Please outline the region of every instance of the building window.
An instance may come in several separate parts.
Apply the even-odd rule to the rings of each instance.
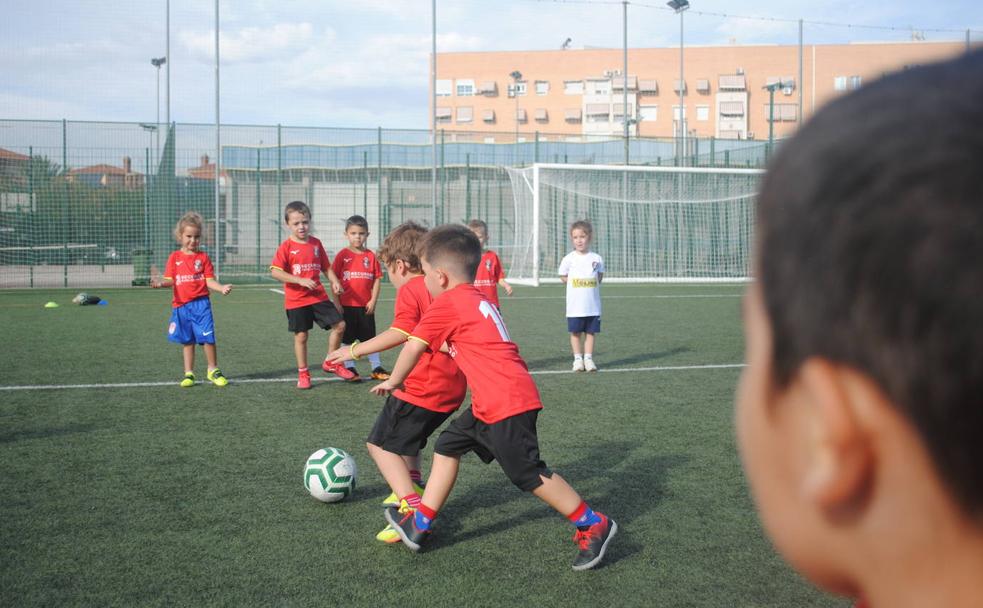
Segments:
[[[674,121],[680,121],[680,105],[673,105],[673,117]],[[684,106],[682,113],[683,119],[687,118],[686,108]]]
[[[452,108],[448,107],[437,107],[435,114],[436,123],[441,124],[451,123],[452,112]]]
[[[858,75],[854,75],[849,77],[849,87],[852,91],[860,88],[862,84],[862,77]]]
[[[460,79],[456,81],[456,96],[473,96],[475,93],[475,84],[473,79]]]
[[[494,144],[495,142],[495,137],[493,136],[487,136],[489,137],[484,137],[483,142],[483,143],[488,144]]]
[[[847,90],[847,77],[843,76],[838,76],[834,78],[834,90],[839,91],[843,91]]]
[[[535,89],[536,95],[548,95],[550,87],[548,81],[535,81]]]
[[[709,121],[709,106],[705,105],[696,106],[696,121]]]
[[[473,107],[457,107],[457,123],[471,123],[473,119]]]
[[[564,81],[564,94],[569,95],[582,95],[584,92],[584,85],[583,81],[577,80],[579,81]]]
[[[587,104],[585,114],[586,114],[587,122],[592,123],[610,122],[610,106],[607,104]]]
[[[611,85],[610,81],[590,81],[588,88],[589,93],[595,95],[609,95],[611,91]]]
[[[436,80],[436,88],[435,92],[436,96],[450,96],[452,93],[452,80],[448,79],[443,80]]]
[[[658,105],[643,105],[639,107],[639,120],[646,122],[653,122],[657,120],[658,116]]]

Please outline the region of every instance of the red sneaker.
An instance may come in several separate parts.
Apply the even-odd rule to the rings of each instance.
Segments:
[[[617,533],[618,527],[616,523],[601,513],[597,513],[602,520],[585,530],[578,529],[573,540],[578,544],[579,552],[572,569],[580,571],[592,568],[601,561],[604,556],[608,544],[612,537]]]
[[[311,389],[311,379],[310,372],[306,370],[302,372],[299,372],[298,376],[297,389]]]
[[[335,375],[343,380],[351,382],[360,380],[358,374],[342,365],[331,364],[326,359],[322,365],[322,369],[327,373]]]

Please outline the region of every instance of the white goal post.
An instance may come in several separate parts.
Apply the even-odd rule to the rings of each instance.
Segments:
[[[748,280],[756,195],[764,170],[721,168],[550,164],[538,164],[523,169],[507,168],[514,198],[515,230],[507,281],[525,285],[559,281],[557,270],[561,258],[572,250],[568,233],[571,222],[587,219],[593,226],[592,249],[604,258],[606,282],[738,282]]]

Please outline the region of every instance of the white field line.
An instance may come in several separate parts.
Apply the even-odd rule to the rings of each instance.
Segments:
[[[275,288],[269,288],[269,291],[280,294],[281,295],[285,295],[285,293],[283,290]]]
[[[0,391],[27,391],[81,389],[133,388],[169,386],[176,386],[176,381],[153,381],[149,382],[88,384],[28,385],[0,386]],[[623,368],[602,369],[597,373],[656,372],[703,370],[732,369],[744,368],[745,364],[720,364]],[[262,378],[230,379],[230,384],[275,383],[297,382],[294,376],[284,378]],[[533,375],[544,375],[575,374],[569,370],[540,370],[529,372]],[[312,382],[329,382],[342,381],[338,378],[312,378]],[[207,382],[200,381],[196,384],[207,384]]]

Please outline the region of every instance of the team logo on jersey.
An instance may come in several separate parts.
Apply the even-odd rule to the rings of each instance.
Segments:
[[[368,257],[364,257],[362,261],[363,262],[363,266],[365,269],[369,269],[370,265],[370,263]]]
[[[350,280],[351,273],[347,270],[346,269],[343,273],[342,277],[342,281],[347,282]]]
[[[598,263],[599,262],[595,261],[593,262],[592,263],[592,271],[596,271],[598,267]]]
[[[195,259],[194,262],[194,267],[196,272],[200,272],[202,269],[202,261],[199,259]]]
[[[343,258],[343,263],[347,264],[351,262],[353,258],[352,258],[347,257]]]
[[[485,260],[485,266],[487,271],[490,272],[491,270],[491,261],[492,260],[489,259]]]
[[[178,266],[182,264],[184,262],[182,261],[175,261],[175,265]]]
[[[290,254],[292,255],[296,255],[299,254],[300,250],[290,250]]]
[[[296,276],[300,276],[302,272],[302,268],[300,264],[293,264],[292,267],[292,274]]]

